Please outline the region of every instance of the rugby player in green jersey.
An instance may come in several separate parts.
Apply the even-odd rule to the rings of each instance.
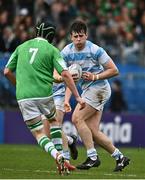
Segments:
[[[36,139],[38,143],[45,151],[50,153],[53,158],[56,159],[58,170],[60,174],[63,174],[69,170],[67,163],[64,159],[61,153],[59,153],[59,148],[62,149],[62,136],[61,138],[62,131],[60,126],[55,117],[56,111],[53,99],[52,87],[54,79],[53,76],[54,67],[62,77],[67,86],[68,86],[74,95],[79,104],[82,109],[85,107],[85,103],[80,96],[77,90],[74,82],[71,75],[68,71],[64,61],[60,54],[59,50],[51,44],[55,34],[55,26],[48,22],[44,22],[37,25],[36,29],[36,38],[29,40],[18,46],[11,56],[4,70],[5,75],[16,87],[16,96],[18,103],[20,109],[24,120],[27,126],[33,135]],[[48,138],[44,132],[44,128],[41,119],[43,113],[50,121],[50,125],[53,130],[52,138],[56,138],[60,144],[56,149],[52,141]],[[12,73],[16,71],[16,74]]]

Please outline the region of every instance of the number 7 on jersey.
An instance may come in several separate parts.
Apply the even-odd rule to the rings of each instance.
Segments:
[[[32,64],[34,62],[36,54],[37,54],[38,50],[38,48],[31,48],[30,47],[29,52],[32,53],[31,59],[30,59],[29,63]]]

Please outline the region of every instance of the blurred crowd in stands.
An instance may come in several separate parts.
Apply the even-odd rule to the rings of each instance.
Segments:
[[[145,66],[145,0],[77,0],[11,0],[0,0],[0,57],[7,56],[13,52],[18,45],[31,38],[34,37],[35,33],[34,25],[38,22],[42,20],[49,20],[55,23],[57,27],[57,33],[54,44],[61,50],[69,41],[68,31],[71,23],[74,19],[82,19],[87,22],[89,29],[89,39],[95,43],[103,47],[113,59],[115,63],[128,64],[133,64],[141,66]]]
[[[76,18],[80,18],[85,20],[89,26],[89,39],[101,46],[105,48],[113,58],[116,61],[123,63],[135,63],[139,64],[144,65],[145,32],[145,0],[88,0],[90,1],[82,0],[24,0],[0,0],[0,42],[1,40],[0,51],[3,52],[13,52],[17,45],[34,36],[34,24],[41,20],[49,20],[54,22],[57,26],[57,35],[55,41],[56,46],[60,49],[64,47],[69,40],[68,33],[68,28],[71,22]]]

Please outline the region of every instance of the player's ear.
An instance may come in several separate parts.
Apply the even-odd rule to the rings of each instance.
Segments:
[[[72,34],[70,34],[70,40],[73,41]]]
[[[84,34],[86,35],[86,40],[88,37],[88,33]]]

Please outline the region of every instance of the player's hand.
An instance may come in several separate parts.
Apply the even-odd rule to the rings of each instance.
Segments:
[[[64,105],[64,109],[66,113],[71,112],[72,109],[71,108],[70,104],[67,102],[65,102]]]
[[[71,74],[73,79],[75,82],[79,80],[78,74]]]
[[[93,81],[94,79],[94,74],[90,72],[83,72],[82,77],[84,80]]]
[[[80,105],[80,109],[78,110],[81,110],[85,108],[86,106],[86,102],[80,97],[79,97],[75,99],[77,100],[77,101]]]

